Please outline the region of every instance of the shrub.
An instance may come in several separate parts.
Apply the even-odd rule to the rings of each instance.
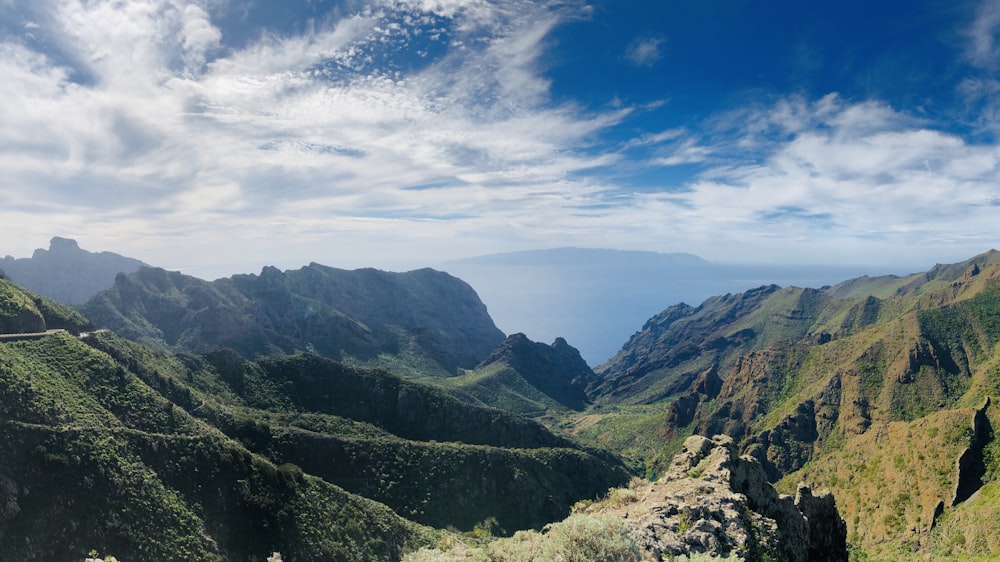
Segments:
[[[487,555],[490,562],[528,562],[538,560],[557,560],[565,562],[619,562],[638,561],[640,557],[638,548],[623,521],[611,518],[597,518],[577,514],[551,526],[545,536],[532,532],[518,532],[513,537],[496,541],[487,547]]]

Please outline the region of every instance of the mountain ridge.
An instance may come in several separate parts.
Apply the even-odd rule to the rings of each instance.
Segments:
[[[410,357],[416,366],[404,366],[416,369],[432,364],[441,376],[453,375],[459,367],[472,368],[505,338],[493,323],[474,290],[459,279],[430,268],[395,274],[372,269],[350,271],[314,264],[284,272],[266,266],[259,275],[239,275],[210,282],[156,268],[144,268],[133,274],[117,276],[115,286],[91,298],[80,309],[98,325],[117,331],[132,339],[176,350],[203,352],[222,347],[232,348],[247,357],[315,350],[320,354],[337,359],[352,357],[361,362],[375,362],[381,354]]]
[[[36,249],[30,258],[15,258],[9,255],[0,259],[0,268],[18,285],[65,304],[81,304],[98,292],[112,286],[117,273],[131,273],[146,265],[142,261],[110,252],[89,252],[80,248],[75,240],[56,236],[51,239],[49,249]]]
[[[732,435],[743,452],[759,460],[771,480],[787,491],[800,479],[832,489],[839,499],[854,545],[891,557],[911,543],[914,552],[985,553],[981,547],[945,544],[931,532],[938,516],[961,523],[975,533],[976,518],[952,516],[972,490],[991,489],[997,479],[996,439],[982,419],[997,420],[994,404],[1000,388],[1000,255],[992,251],[955,264],[939,265],[927,272],[900,278],[860,278],[822,289],[768,286],[709,299],[697,307],[676,305],[651,318],[609,362],[594,369],[600,380],[588,390],[597,405],[657,405],[642,421],[662,434],[667,451],[689,433]],[[879,443],[885,434],[908,446],[910,457]],[[607,413],[600,423],[615,423]]]

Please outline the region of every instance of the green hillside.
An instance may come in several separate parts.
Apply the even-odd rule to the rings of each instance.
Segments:
[[[293,560],[364,560],[399,557],[408,544],[421,543],[430,532],[393,514],[388,508],[354,495],[291,466],[279,466],[249,450],[170,401],[108,355],[67,334],[56,334],[29,341],[0,343],[0,458],[5,459],[0,470],[0,539],[8,556],[18,559],[79,560],[92,549],[128,560],[206,560],[261,559],[277,549]]]
[[[801,480],[833,491],[854,543],[876,558],[897,559],[902,555],[922,559],[939,555],[984,556],[990,552],[989,521],[966,505],[993,489],[1000,469],[994,441],[995,399],[1000,393],[1000,268],[996,251],[906,278],[859,279],[822,290],[771,287],[710,299],[698,307],[676,306],[653,318],[611,361],[595,370],[602,379],[589,390],[606,413],[618,402],[663,407],[663,414],[640,417],[616,406],[620,413],[602,416],[604,427],[640,422],[663,437],[660,450],[643,459],[655,474],[685,435],[726,433],[740,442],[742,451],[758,459],[770,478],[790,493]],[[624,454],[649,452],[612,439]],[[977,538],[975,544],[958,544],[956,537],[967,533]]]
[[[630,476],[611,456],[587,452],[536,423],[501,410],[468,404],[439,389],[405,380],[381,370],[350,367],[319,356],[303,354],[250,362],[229,349],[203,355],[175,354],[129,341],[107,331],[84,333],[77,329],[0,338],[0,542],[14,559],[78,560],[92,550],[127,560],[261,560],[277,550],[288,560],[397,560],[405,551],[434,542],[437,532],[421,524],[468,531],[484,523],[499,533],[539,527],[566,516],[575,501],[596,497]],[[43,321],[80,315],[2,282],[7,310]]]

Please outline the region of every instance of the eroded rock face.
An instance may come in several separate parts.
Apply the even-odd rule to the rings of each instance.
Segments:
[[[632,501],[611,502],[600,510],[602,514],[617,514],[624,518],[643,552],[643,560],[659,560],[682,555],[702,554],[736,557],[743,560],[836,561],[847,560],[846,525],[839,515],[833,498],[828,492],[814,495],[808,486],[801,485],[795,498],[778,494],[770,484],[760,464],[750,457],[740,457],[731,438],[719,435],[711,439],[693,435],[686,440],[682,449],[660,480],[638,488]]]

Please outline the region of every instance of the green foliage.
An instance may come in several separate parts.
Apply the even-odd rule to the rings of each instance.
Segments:
[[[13,283],[5,279],[0,279],[0,316],[9,317],[15,317],[26,312],[41,315],[28,293],[18,287]]]
[[[406,545],[426,544],[433,534],[398,517],[384,506],[352,495],[307,473],[291,462],[275,463],[248,450],[190,414],[209,397],[184,382],[193,374],[181,360],[149,351],[104,333],[82,341],[62,332],[38,339],[0,344],[0,458],[5,459],[0,482],[0,517],[4,518],[6,554],[21,559],[76,559],[85,555],[73,545],[95,543],[125,560],[185,560],[262,559],[276,547],[294,560],[361,560],[398,558]],[[198,371],[206,388],[213,387],[210,373]],[[155,388],[160,388],[179,401],[170,401]]]
[[[581,515],[572,515],[564,521],[551,525],[544,535],[536,532],[520,531],[510,538],[497,540],[486,547],[487,559],[491,562],[526,562],[540,560],[575,562],[623,562],[640,560],[639,550],[623,521],[611,518],[598,518]]]
[[[657,404],[645,406],[620,405],[599,407],[580,415],[567,415],[557,420],[556,427],[565,433],[570,433],[578,441],[590,447],[608,450],[624,458],[632,472],[650,478],[655,478],[660,474],[679,447],[682,439],[667,440],[665,432],[665,420],[669,405]]]
[[[607,488],[624,482],[629,476],[608,458],[570,449],[570,442],[556,437],[539,425],[497,410],[468,406],[434,388],[403,381],[383,371],[347,367],[321,358],[305,355],[251,363],[218,351],[205,357],[169,356],[103,333],[90,342],[132,368],[147,383],[253,451],[271,458],[276,464],[292,463],[349,491],[383,502],[407,518],[441,527],[452,526],[466,530],[493,515],[505,530],[539,526],[564,516],[574,501],[602,494]],[[477,442],[493,445],[514,444],[525,448],[513,449],[468,445]]]

